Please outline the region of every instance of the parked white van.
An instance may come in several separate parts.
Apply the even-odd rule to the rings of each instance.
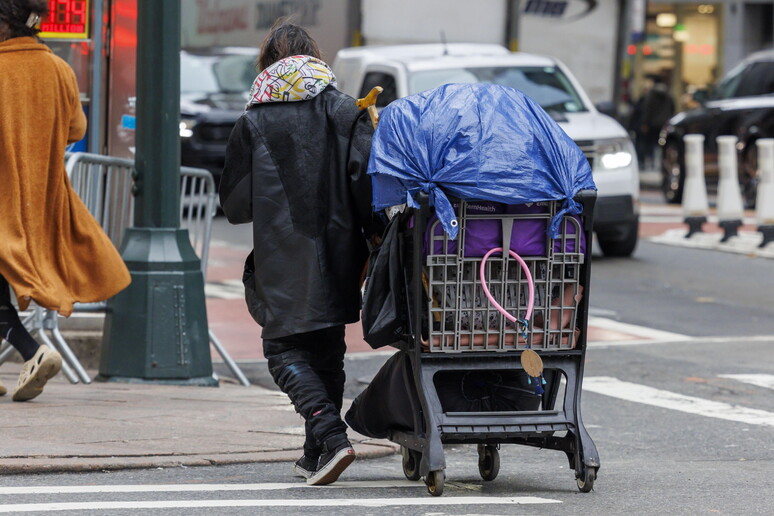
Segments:
[[[594,228],[601,251],[608,256],[631,256],[637,244],[639,216],[639,174],[635,152],[627,132],[617,121],[597,110],[568,69],[555,58],[523,53],[512,53],[502,46],[485,44],[412,45],[360,47],[342,49],[337,54],[333,66],[338,88],[353,97],[362,98],[376,85],[385,89],[378,98],[376,107],[383,107],[395,99],[425,91],[447,83],[490,82],[515,88],[529,96],[546,110],[578,145],[590,161],[598,191]]]

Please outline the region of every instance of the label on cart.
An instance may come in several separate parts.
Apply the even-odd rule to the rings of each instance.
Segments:
[[[543,363],[541,358],[533,349],[527,349],[522,352],[520,359],[523,368],[528,375],[532,377],[539,377],[543,372]]]

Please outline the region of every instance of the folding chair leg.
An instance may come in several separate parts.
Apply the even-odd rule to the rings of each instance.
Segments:
[[[62,362],[62,372],[69,381],[73,384],[79,383],[79,379],[78,377],[70,366],[65,356],[63,355],[64,360]],[[49,347],[58,351],[59,350],[50,339],[42,328],[38,330],[38,335],[41,340]]]
[[[32,311],[22,319],[22,323],[28,330],[29,332],[29,325],[34,322],[35,316],[36,315],[34,311]]]
[[[243,386],[250,386],[251,384],[249,381],[221,344],[213,332],[209,329],[209,340],[221,356],[229,368],[234,374]]]
[[[69,365],[64,359],[62,362],[62,370],[61,368],[62,373],[68,380],[72,384],[79,384],[79,379],[78,377]]]
[[[52,329],[52,333],[57,343],[61,354],[70,364],[76,372],[81,381],[85,384],[90,384],[92,380],[63,337],[57,325]]]

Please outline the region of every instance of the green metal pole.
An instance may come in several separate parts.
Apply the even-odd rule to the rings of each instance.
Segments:
[[[199,260],[191,246],[187,231],[179,228],[180,178],[179,104],[180,78],[180,0],[138,0],[136,173],[135,182],[135,228],[128,229],[120,250],[133,278],[131,285],[109,301],[97,380],[184,384],[191,385],[218,385],[212,374],[203,279]]]
[[[179,226],[179,191],[180,145],[179,135],[180,99],[180,0],[149,1],[138,0],[137,45],[136,166],[138,178],[136,185],[139,190],[135,210],[135,227],[171,228]]]

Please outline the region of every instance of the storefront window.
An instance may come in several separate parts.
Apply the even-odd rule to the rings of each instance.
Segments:
[[[691,106],[691,94],[697,90],[707,88],[717,81],[719,73],[719,60],[720,36],[722,27],[721,4],[701,3],[658,3],[648,2],[644,39],[636,46],[633,67],[632,93],[634,98],[641,96],[652,84],[654,80],[663,80],[667,85],[679,110]]]
[[[76,42],[72,41],[52,40],[48,41],[44,40],[45,44],[50,47],[55,54],[64,60],[72,67],[75,72],[78,83],[79,89],[83,97],[89,98],[90,86],[90,80],[91,52],[90,41],[80,41]]]

